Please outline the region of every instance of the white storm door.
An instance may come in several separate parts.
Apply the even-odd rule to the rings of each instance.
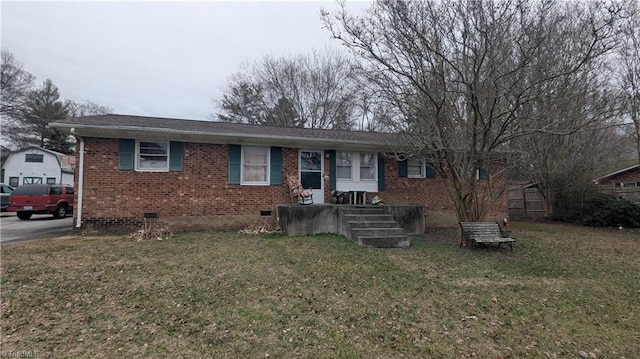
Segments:
[[[304,189],[311,189],[313,192],[313,203],[320,204],[324,203],[323,175],[324,157],[323,151],[301,150],[299,154],[300,181]]]

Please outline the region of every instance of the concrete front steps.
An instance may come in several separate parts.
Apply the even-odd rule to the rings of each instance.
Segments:
[[[340,221],[343,235],[362,246],[368,246],[381,248],[400,247],[409,247],[410,241],[405,231],[391,215],[386,213],[384,208],[376,206],[346,206],[340,209]]]

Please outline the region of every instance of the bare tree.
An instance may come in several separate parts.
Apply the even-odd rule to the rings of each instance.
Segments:
[[[26,97],[29,91],[33,88],[33,84],[35,77],[30,73],[23,69],[23,65],[17,62],[12,53],[6,49],[2,49],[1,56],[0,84],[1,88],[0,117],[2,117],[2,121],[5,125],[22,115],[25,107]]]
[[[77,102],[70,100],[66,100],[65,105],[68,110],[68,117],[78,117],[111,113],[113,111],[110,107],[102,105],[97,104],[89,101],[82,103]]]
[[[314,51],[310,56],[266,57],[259,62],[246,66],[243,71],[233,75],[229,79],[222,98],[218,103],[221,113],[216,117],[222,121],[318,128],[351,129],[356,122],[356,100],[358,92],[352,77],[351,63],[343,56],[336,52],[329,51],[321,52]],[[287,111],[283,112],[283,106],[288,107]]]
[[[618,84],[621,91],[623,113],[623,117],[627,120],[628,126],[627,125],[628,132],[635,140],[638,159],[640,164],[640,9],[637,2],[631,1],[629,6],[623,26],[621,28],[621,38],[620,45],[617,50],[617,58],[618,62],[617,71]]]
[[[75,138],[48,126],[49,122],[71,117],[83,116],[95,114],[105,114],[111,112],[111,108],[90,102],[80,103],[69,100],[62,100],[58,89],[51,80],[45,80],[40,87],[34,87],[35,76],[24,70],[22,64],[18,63],[12,54],[8,50],[2,49],[1,83],[2,87],[2,100],[0,110],[0,114],[2,118],[2,138],[13,146],[20,147],[35,145],[65,153],[71,152]]]
[[[492,172],[484,186],[479,186],[476,180],[479,168],[498,168],[493,163],[507,158],[514,139],[537,133],[570,133],[576,130],[566,108],[551,121],[540,118],[535,110],[543,105],[542,98],[553,99],[558,90],[573,83],[573,76],[608,53],[615,44],[614,27],[619,10],[614,3],[607,7],[602,3],[568,3],[532,0],[488,2],[446,0],[429,2],[384,0],[376,2],[363,16],[350,15],[343,6],[336,14],[323,13],[324,22],[329,31],[360,59],[359,69],[382,98],[394,105],[397,113],[387,125],[402,135],[411,149],[403,153],[431,156],[454,204],[459,221],[482,221],[495,200],[502,197],[504,187],[498,188],[493,181],[500,173]]]

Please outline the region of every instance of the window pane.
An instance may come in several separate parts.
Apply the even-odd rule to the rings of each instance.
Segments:
[[[162,142],[154,142],[140,141],[138,151],[138,169],[147,170],[164,170],[168,169],[168,143]]]
[[[349,152],[337,152],[337,169],[336,178],[341,179],[352,179],[352,154]]]
[[[304,171],[310,170],[313,171],[321,171],[321,152],[301,152],[301,170]]]
[[[412,157],[407,160],[407,163],[408,177],[424,177],[423,166],[423,160],[419,158],[416,158]]]
[[[375,166],[376,159],[374,153],[360,153],[360,179],[367,180],[374,180],[375,178],[376,167]]]
[[[302,172],[301,175],[301,183],[303,188],[306,189],[321,189],[321,186],[322,176],[320,172]]]
[[[352,174],[351,167],[337,167],[337,171],[336,175],[338,179],[350,179],[352,178]]]
[[[243,180],[246,182],[267,182],[267,167],[263,165],[243,165]]]
[[[349,166],[349,168],[352,164],[352,154],[349,152],[338,152],[337,155],[337,165],[340,166]]]
[[[268,183],[268,173],[269,169],[268,165],[269,147],[260,147],[242,146],[243,155],[242,162],[243,160],[242,169],[242,181],[245,182]]]
[[[141,155],[139,158],[139,169],[162,169],[167,168],[167,156],[157,156]]]
[[[243,147],[244,157],[244,164],[266,165],[268,158],[268,147]]]
[[[32,162],[43,163],[43,154],[25,154],[25,162]]]
[[[153,155],[155,154],[160,155],[166,155],[167,153],[167,143],[149,142],[145,142],[141,141],[140,144],[140,154]]]

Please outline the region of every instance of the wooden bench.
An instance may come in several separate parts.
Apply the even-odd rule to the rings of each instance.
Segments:
[[[469,247],[474,247],[478,245],[487,243],[500,245],[505,242],[510,248],[513,251],[512,243],[516,241],[515,239],[510,237],[510,233],[508,231],[504,231],[497,222],[459,222],[461,230],[461,237],[460,248],[465,242]]]

